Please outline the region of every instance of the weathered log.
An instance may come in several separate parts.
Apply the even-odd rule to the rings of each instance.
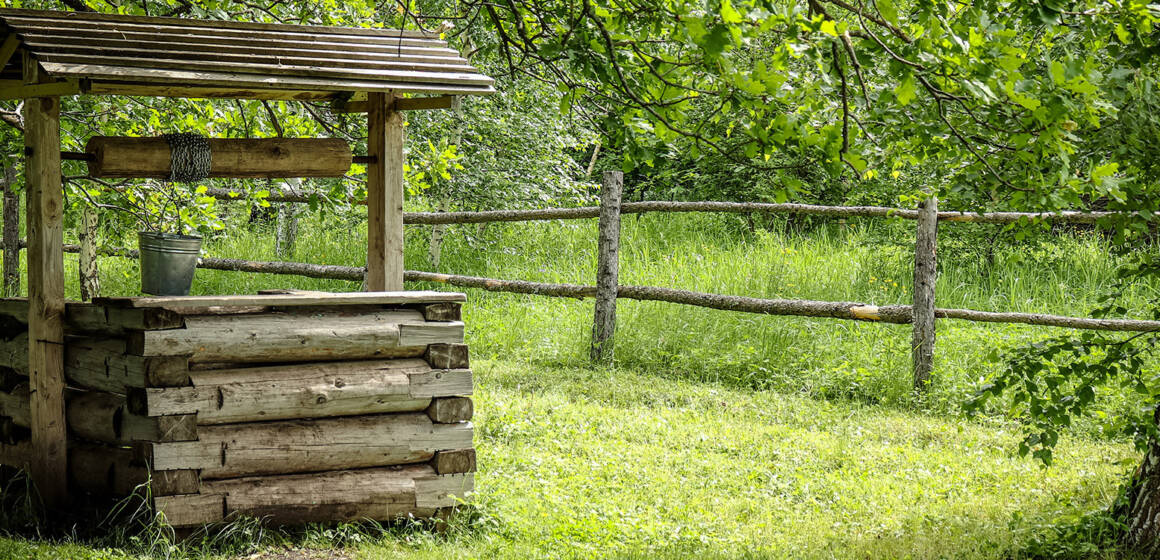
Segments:
[[[436,303],[426,305],[421,308],[426,321],[435,322],[462,321],[461,303]]]
[[[82,387],[117,393],[123,393],[132,388],[185,386],[189,384],[189,358],[185,356],[159,356],[149,357],[126,354],[126,341],[119,339],[72,339],[66,347],[66,375],[70,382]]]
[[[219,493],[203,493],[182,495],[160,496],[154,498],[154,507],[156,512],[161,514],[166,523],[174,527],[186,527],[197,526],[221,521],[224,517],[225,497]]]
[[[463,323],[425,323],[420,313],[413,311],[385,311],[377,313],[352,316],[337,312],[304,315],[285,313],[254,315],[186,317],[186,329],[139,332],[130,338],[129,353],[146,356],[169,355],[191,355],[190,362],[217,362],[236,363],[259,362],[274,363],[417,357],[423,355],[429,343],[462,343]]]
[[[30,406],[30,393],[28,383],[22,383],[13,388],[12,390],[4,392],[0,392],[0,416],[9,418],[14,425],[27,428],[31,425]]]
[[[375,306],[422,304],[459,303],[466,300],[466,296],[461,293],[424,291],[386,292],[349,292],[339,293],[293,290],[268,290],[256,295],[225,295],[146,297],[116,297],[98,298],[95,303],[106,306],[124,308],[162,308],[181,313],[183,309],[215,307],[226,308],[260,306],[294,307],[342,306],[377,305]]]
[[[123,334],[129,330],[143,330],[179,328],[184,324],[181,315],[165,309],[133,309],[111,308],[101,305],[77,302],[66,302],[64,318],[66,334],[79,335],[83,334],[115,336]],[[0,314],[12,325],[5,325],[9,329],[18,325],[27,331],[29,304],[26,298],[0,299]]]
[[[595,299],[594,318],[590,348],[590,360],[597,362],[607,362],[612,360],[614,353],[614,336],[616,328],[616,310],[617,288],[619,284],[619,254],[621,197],[623,186],[623,173],[619,171],[606,171],[602,184],[598,233],[597,291]]]
[[[470,421],[473,416],[474,408],[472,399],[464,397],[450,397],[446,398],[438,398],[434,399],[426,410],[429,417],[434,423],[454,423]]]
[[[794,214],[841,218],[852,217],[918,219],[918,210],[867,206],[826,206],[790,203],[750,203],[707,201],[692,202],[657,201],[623,203],[621,214],[692,212]],[[404,215],[404,223],[425,225],[531,221],[594,218],[599,217],[599,207],[578,207],[523,210],[501,210],[473,212],[408,213]],[[1010,224],[1038,220],[1055,223],[1096,224],[1099,220],[1117,216],[1115,212],[1094,212],[1066,211],[1054,213],[992,212],[983,213],[949,212],[938,212],[938,220],[945,221],[998,224]]]
[[[352,156],[349,144],[342,139],[314,139],[264,138],[260,139],[209,139],[212,164],[209,177],[255,178],[340,177],[350,172]],[[144,178],[167,179],[171,174],[171,148],[163,137],[98,137],[90,138],[84,151],[94,156],[88,163],[89,176],[101,178]]]
[[[126,409],[126,400],[124,396],[96,391],[81,391],[71,390],[66,393],[66,415],[69,432],[73,436],[93,441],[121,445],[139,441],[168,442],[197,440],[196,418],[191,415],[149,417],[133,414]],[[11,392],[0,393],[0,416],[9,417],[14,425],[27,428],[31,425],[29,392],[28,385],[21,385]]]
[[[65,373],[70,384],[85,388],[123,394],[129,388],[183,386],[189,384],[189,366],[187,357],[148,357],[125,355],[125,341],[116,339],[71,339],[65,347]],[[22,334],[10,340],[0,339],[0,366],[14,373],[27,377],[28,373],[27,348],[27,334]]]
[[[29,366],[31,390],[31,429],[35,452],[31,474],[46,505],[52,509],[67,504],[68,462],[64,396],[65,378],[63,365],[65,297],[62,245],[64,206],[60,154],[60,114],[61,102],[59,97],[27,98],[23,104],[25,127],[26,230],[28,234],[27,283],[29,304]],[[23,75],[25,84],[39,84],[47,80],[38,61],[26,50],[23,55]]]
[[[469,368],[469,347],[465,344],[430,344],[427,348],[424,356],[427,362],[433,367],[439,369],[464,369]]]
[[[472,448],[463,449],[439,451],[432,460],[431,464],[437,474],[442,475],[468,473],[475,472],[477,467],[476,458],[476,450]]]
[[[910,305],[874,306],[858,302],[835,302],[800,300],[779,300],[710,294],[665,288],[634,286],[621,286],[618,291],[618,298],[674,303],[730,311],[790,316],[819,317],[901,324],[910,324],[912,320]],[[1010,312],[990,312],[961,309],[936,309],[936,318],[955,319],[984,322],[1011,323],[1081,329],[1128,332],[1160,332],[1160,321],[1128,319],[1101,319],[1069,317],[1045,314]],[[408,271],[406,280],[442,283],[462,287],[477,288],[495,292],[506,292],[572,298],[590,298],[595,296],[596,287],[571,284],[554,284],[520,281],[507,281],[487,278]]]
[[[27,440],[23,440],[15,443],[8,443],[0,442],[0,465],[4,465],[21,469],[27,471],[30,467],[34,452],[31,441]]]
[[[258,477],[204,482],[202,493],[224,496],[227,514],[243,514],[259,518],[274,525],[345,521],[365,519],[388,521],[409,515],[421,518],[432,517],[437,509],[457,505],[456,497],[462,498],[475,487],[472,474],[439,476],[430,465],[419,465],[400,468],[372,469],[286,476]]]
[[[467,370],[433,370],[424,360],[409,360],[328,363],[204,371],[191,373],[192,387],[141,390],[130,399],[132,411],[149,416],[195,414],[200,425],[422,411],[429,406],[432,397],[470,394],[472,386],[471,372]]]
[[[936,335],[935,298],[935,291],[937,280],[937,214],[938,200],[937,196],[932,195],[920,204],[920,212],[916,232],[913,292],[912,371],[914,389],[925,390],[930,381],[933,365]]]
[[[450,424],[435,424],[423,413],[410,413],[314,420],[204,426],[199,428],[199,440],[195,442],[145,444],[148,462],[155,470],[200,469],[203,479],[217,479],[243,476],[311,472],[408,464],[429,461],[438,450],[466,448],[472,446],[472,427],[470,423]]]

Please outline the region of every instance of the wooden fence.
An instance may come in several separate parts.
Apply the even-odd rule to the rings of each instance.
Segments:
[[[404,223],[432,225],[598,218],[598,259],[596,285],[555,284],[514,280],[505,280],[407,270],[403,279],[500,292],[596,300],[590,355],[594,361],[607,361],[613,358],[617,299],[664,302],[738,312],[841,319],[913,325],[912,360],[915,387],[922,390],[928,384],[933,367],[936,319],[952,319],[1107,331],[1160,332],[1160,321],[1086,318],[1033,313],[996,312],[936,308],[934,289],[937,278],[937,223],[944,221],[1003,225],[1039,220],[1055,223],[1094,224],[1117,215],[1107,212],[1066,212],[1045,214],[1013,212],[971,213],[938,211],[938,200],[932,196],[923,201],[917,210],[867,206],[850,207],[789,204],[657,201],[622,203],[623,175],[617,171],[605,173],[599,207],[474,212],[406,213]],[[917,221],[913,305],[876,306],[860,302],[765,299],[704,293],[656,287],[624,286],[618,283],[620,224],[621,214],[653,212],[707,212],[793,214],[843,218],[857,217],[906,219]],[[294,275],[313,278],[365,281],[366,269],[361,267],[213,258],[202,258],[199,268],[243,272]],[[87,216],[82,222],[79,246],[65,246],[65,251],[81,254],[81,294],[92,297],[100,292],[95,263],[96,255],[138,258],[136,249],[98,248],[94,238],[95,220]],[[3,243],[5,295],[18,294],[20,284],[16,259],[25,242]],[[18,198],[6,187],[4,199],[4,240],[15,238],[18,227]],[[274,194],[267,200],[286,203],[306,203],[310,198],[300,192]],[[226,200],[237,198],[223,190],[208,193]]]

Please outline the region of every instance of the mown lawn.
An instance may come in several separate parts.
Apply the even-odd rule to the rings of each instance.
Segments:
[[[1063,331],[940,321],[935,380],[928,395],[916,395],[909,388],[909,331],[905,327],[738,314],[653,303],[621,302],[616,366],[596,369],[585,362],[592,303],[470,291],[465,314],[477,378],[478,492],[467,499],[463,512],[443,535],[417,528],[313,527],[289,536],[243,526],[214,545],[169,549],[152,540],[55,545],[15,538],[0,540],[0,558],[261,557],[289,547],[321,550],[319,557],[395,558],[588,557],[937,558],[1116,557],[1100,534],[1102,516],[1137,457],[1128,443],[1104,436],[1095,422],[1081,421],[1060,447],[1051,469],[1016,454],[1020,428],[1002,401],[976,419],[963,417],[960,406],[980,382],[1003,366],[987,357]],[[892,303],[909,300],[908,226],[821,228],[804,234],[780,229],[747,231],[741,219],[709,216],[663,216],[625,220],[621,282],[740,295]],[[1123,263],[1097,235],[1064,236],[997,250],[987,259],[968,234],[947,233],[939,287],[939,306],[1084,315]],[[551,223],[451,229],[441,271],[513,279],[591,283],[595,250],[593,223]],[[315,263],[361,265],[362,228],[356,215],[346,224],[330,219],[308,223],[293,259]],[[200,270],[194,290],[200,293],[251,293],[262,288],[357,290],[354,283]],[[241,228],[209,244],[212,256],[275,260],[269,235]],[[106,258],[102,263],[105,294],[134,294],[137,273],[131,261]],[[408,232],[408,268],[427,269],[424,229]],[[1138,313],[1159,287],[1139,284],[1129,290],[1125,306]],[[1134,405],[1130,395],[1107,392],[1100,400],[1110,415]]]
[[[417,529],[351,538],[350,532],[315,530],[291,540],[269,535],[262,545],[244,541],[182,552],[177,555],[247,557],[256,552],[272,553],[284,546],[325,548],[356,558],[691,558],[1005,558],[1015,555],[1048,524],[1107,506],[1134,455],[1126,445],[1072,438],[1062,446],[1056,465],[1048,470],[1013,454],[1017,434],[1002,426],[956,421],[850,403],[831,403],[811,398],[677,380],[623,370],[534,367],[522,362],[486,361],[478,364],[477,440],[480,456],[477,494],[468,499],[468,510],[444,536]],[[0,557],[75,558],[135,557],[137,546],[113,551],[0,540]]]

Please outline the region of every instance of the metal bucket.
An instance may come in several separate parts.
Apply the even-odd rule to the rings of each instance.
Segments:
[[[139,232],[139,239],[141,282],[142,293],[156,295],[188,295],[200,253],[203,238],[176,234],[149,232]]]

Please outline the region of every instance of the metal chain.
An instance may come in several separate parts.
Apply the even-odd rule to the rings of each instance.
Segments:
[[[174,133],[163,135],[171,149],[171,173],[169,180],[173,182],[188,183],[203,180],[209,176],[212,165],[212,156],[208,139],[204,136],[194,133]]]

